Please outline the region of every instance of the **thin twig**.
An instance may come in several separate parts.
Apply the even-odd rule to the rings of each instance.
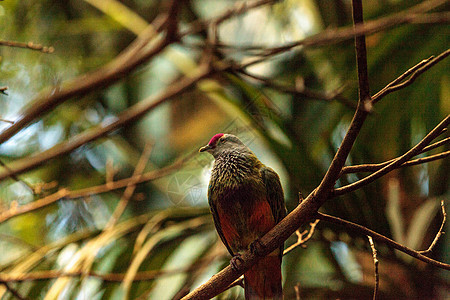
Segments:
[[[332,195],[333,197],[345,194],[360,188],[363,186],[368,184],[397,168],[407,161],[412,157],[420,153],[432,140],[439,136],[443,129],[447,127],[450,123],[450,114],[442,121],[415,146],[408,151],[406,153],[380,169],[364,178],[355,182],[333,190]]]
[[[299,246],[303,248],[307,247],[306,246],[305,243],[309,240],[310,240],[314,232],[317,225],[320,220],[316,219],[315,221],[310,223],[310,229],[308,230],[304,230],[304,231],[300,233],[300,231],[296,229],[297,240],[296,242],[284,250],[283,255],[283,256],[287,254],[297,247]]]
[[[28,203],[17,207],[14,207],[6,211],[0,212],[0,224],[10,219],[19,215],[45,207],[52,203],[53,203],[67,196],[70,192],[66,189],[61,189],[55,193],[33,202]]]
[[[321,213],[317,213],[317,218],[323,221],[329,222],[343,226],[350,231],[369,236],[369,235],[375,240],[409,255],[415,258],[437,267],[448,270],[450,270],[450,265],[430,258],[422,254],[418,251],[409,248],[396,242],[389,238],[376,232],[361,225],[353,223],[349,221],[333,216]]]
[[[431,57],[420,62],[418,64],[411,68],[394,80],[372,97],[372,105],[379,101],[388,94],[411,85],[416,79],[420,75],[442,60],[446,58],[450,53],[450,49],[448,49],[436,57],[432,56]],[[405,78],[410,77],[407,79]]]
[[[377,257],[377,251],[374,244],[372,237],[369,234],[367,237],[369,241],[370,246],[372,251],[374,266],[374,275],[375,279],[373,296],[373,300],[375,300],[378,298],[379,280],[379,272],[378,268],[379,264],[379,261]]]
[[[64,84],[62,88],[59,87],[46,90],[36,97],[30,106],[23,111],[13,125],[7,128],[0,133],[0,144],[6,141],[26,126],[36,118],[50,111],[57,106],[69,99],[75,96],[80,97],[100,87],[109,85],[124,77],[139,66],[162,51],[170,42],[166,39],[161,39],[147,47],[151,41],[163,27],[166,21],[166,15],[165,18],[157,18],[141,35],[137,37],[133,43],[113,60],[106,65],[88,74],[84,74]]]
[[[448,138],[445,138],[428,146],[424,147],[422,151],[420,152],[422,153],[430,151],[436,148],[446,144],[450,142],[450,137],[446,137]],[[446,130],[448,128],[445,128],[445,132]]]
[[[47,270],[43,271],[37,271],[26,273],[0,273],[0,282],[13,282],[36,281],[56,279],[64,277],[78,277],[85,276],[98,278],[107,282],[116,282],[121,283],[125,277],[125,273],[100,273],[92,271],[88,272],[81,271],[71,272],[66,272],[59,270]],[[191,271],[191,267],[187,268],[168,270],[154,270],[138,272],[132,281],[147,281],[156,279],[165,276],[170,276],[182,273],[186,273]]]
[[[12,41],[4,40],[0,40],[0,46],[23,48],[39,51],[44,53],[48,53],[50,54],[54,52],[54,47],[50,46],[51,47],[44,46],[40,44],[36,44],[32,42],[25,43],[23,42]]]
[[[396,160],[398,157],[382,163],[372,164],[365,164],[349,166],[344,167],[341,172],[341,175],[351,173],[376,171]],[[420,158],[415,160],[411,160],[401,165],[400,167],[415,165],[421,163],[423,163],[438,159],[443,158],[449,155],[447,151],[441,153],[423,158]],[[421,154],[429,151],[446,144],[450,142],[450,136],[437,142],[427,146],[422,149],[418,154]]]
[[[13,173],[11,171],[7,165],[1,160],[0,161],[0,166],[2,166],[6,171],[10,173],[10,178],[17,182],[21,183],[22,184],[27,188],[34,194],[35,193],[34,189],[30,184],[23,180],[19,178]]]
[[[395,159],[394,159],[378,164],[365,164],[343,167],[342,174],[377,171],[395,161]],[[410,166],[417,165],[445,158],[450,156],[450,151],[446,151],[441,153],[440,153],[426,157],[410,160],[396,167],[396,169]]]
[[[417,251],[421,254],[426,255],[432,252],[433,249],[441,237],[444,233],[443,231],[446,220],[447,215],[446,212],[444,202],[445,201],[441,200],[441,208],[443,217],[441,225],[433,241],[427,250]]]
[[[115,225],[117,221],[123,213],[127,205],[135,190],[137,184],[141,179],[146,165],[151,154],[152,147],[152,143],[147,143],[145,146],[140,158],[136,166],[132,177],[133,179],[129,181],[125,190],[122,196],[108,222],[105,226],[105,230],[107,230]]]
[[[198,33],[200,32],[212,24],[219,24],[226,20],[243,14],[251,10],[265,5],[270,4],[275,2],[275,0],[256,0],[258,1],[253,1],[237,2],[230,8],[221,14],[211,19],[205,20],[197,20],[190,24],[189,28],[186,30],[181,32],[180,36],[185,36]]]
[[[81,199],[85,197],[108,192],[126,187],[130,182],[135,180],[137,184],[153,180],[165,176],[178,169],[191,158],[193,155],[199,153],[196,151],[186,156],[179,159],[169,166],[156,170],[145,173],[137,180],[133,177],[127,178],[97,186],[71,191],[67,189],[63,189],[53,194],[21,206],[1,212],[0,213],[0,224],[14,217],[40,209],[63,199]]]
[[[366,22],[365,24],[359,24],[353,27],[348,27],[333,29],[328,29],[310,37],[298,41],[294,41],[285,45],[272,48],[260,45],[244,46],[221,44],[212,45],[219,48],[241,51],[250,51],[253,55],[270,56],[277,55],[301,46],[304,47],[321,46],[339,43],[345,40],[353,38],[356,36],[368,35],[388,29],[397,26],[404,24],[427,23],[432,24],[436,23],[449,22],[449,17],[448,13],[438,14],[423,14],[426,12],[444,4],[447,0],[434,0],[430,1],[426,1],[401,12],[371,21]],[[196,26],[194,26],[186,32],[189,33],[195,33],[199,30],[195,30]],[[197,46],[204,48],[203,44]]]
[[[14,297],[20,300],[27,300],[27,298],[23,296],[21,296],[19,292],[15,289],[10,286],[7,282],[3,281],[0,280],[0,284],[4,286]]]
[[[214,69],[209,68],[206,64],[201,66],[191,76],[180,79],[173,83],[165,90],[159,94],[151,96],[141,101],[124,111],[113,121],[109,120],[105,121],[99,125],[83,132],[75,136],[70,139],[34,156],[21,159],[10,164],[9,168],[13,171],[0,173],[0,181],[13,173],[18,174],[34,168],[48,161],[53,158],[69,153],[85,144],[104,136],[113,131],[142,117],[148,112],[154,109],[169,100],[192,87],[200,80],[216,72],[223,71],[231,67],[225,64]]]
[[[328,102],[335,100],[351,108],[356,109],[356,105],[341,95],[345,86],[341,86],[341,87],[333,91],[329,92],[325,92],[315,91],[307,88],[303,85],[288,86],[288,85],[277,83],[271,79],[266,77],[253,74],[243,69],[238,71],[245,76],[249,77],[262,83],[263,85],[283,93],[298,95],[317,100],[322,100]]]

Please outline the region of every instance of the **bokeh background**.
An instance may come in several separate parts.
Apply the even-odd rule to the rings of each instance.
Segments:
[[[208,210],[206,193],[212,161],[210,155],[193,153],[217,132],[237,134],[264,163],[275,169],[282,179],[289,211],[297,205],[299,191],[305,196],[318,185],[343,137],[352,117],[357,99],[357,84],[353,39],[317,47],[298,47],[246,69],[249,73],[268,78],[280,86],[305,87],[310,94],[283,92],[235,71],[209,77],[194,87],[159,106],[135,122],[18,176],[17,180],[7,177],[0,182],[0,212],[26,204],[62,189],[77,190],[132,176],[145,145],[152,151],[144,172],[178,164],[159,178],[138,184],[122,216],[109,232],[103,231],[125,189],[73,199],[64,198],[41,209],[12,218],[0,224],[0,272],[12,274],[61,270],[85,275],[10,283],[21,295],[30,299],[124,299],[170,299],[193,289],[228,264],[230,258],[217,237]],[[28,1],[9,0],[0,2],[0,36],[1,40],[30,41],[55,48],[52,54],[11,47],[0,46],[0,86],[8,86],[7,95],[0,94],[0,118],[14,121],[43,89],[56,88],[71,79],[105,65],[129,44],[159,14],[167,8],[167,1],[144,1],[140,0]],[[12,168],[36,155],[116,117],[122,112],[152,95],[156,95],[184,76],[190,76],[200,63],[206,33],[200,32],[171,45],[158,55],[115,83],[98,89],[82,97],[75,97],[47,113],[0,146],[0,160]],[[449,198],[450,160],[444,159],[421,165],[397,170],[356,192],[328,201],[321,210],[368,227],[414,249],[427,249],[442,220],[439,202]],[[298,247],[284,257],[283,271],[285,299],[368,299],[372,297],[374,281],[372,254],[366,238],[321,221],[306,248]],[[417,79],[413,85],[389,95],[377,104],[358,137],[347,164],[382,162],[401,155],[418,142],[450,112],[450,93],[449,60],[444,60]],[[317,34],[325,29],[351,25],[351,1],[286,0],[262,7],[225,22],[217,28],[222,43],[239,46],[258,45],[276,47]],[[372,95],[419,61],[447,50],[450,35],[448,24],[404,24],[367,37],[369,75]],[[377,243],[380,262],[380,294],[383,299],[449,299],[449,274]],[[186,29],[196,20],[217,16],[236,3],[230,0],[192,0],[183,2],[179,18],[180,29]],[[366,21],[405,10],[420,1],[380,0],[363,2]],[[244,62],[252,53],[236,48],[221,48],[216,55]],[[431,257],[449,262],[449,235],[443,235]],[[241,287],[234,287],[221,295],[221,299],[235,299],[243,295]],[[355,181],[365,174],[352,174],[339,179],[337,187]],[[0,284],[0,299],[14,299],[4,286]],[[116,274],[126,276],[113,280],[95,274]],[[11,125],[0,121],[0,132]],[[448,4],[439,7],[435,12],[448,10]],[[291,236],[286,245],[294,243],[296,238]],[[8,171],[0,166],[0,175]]]

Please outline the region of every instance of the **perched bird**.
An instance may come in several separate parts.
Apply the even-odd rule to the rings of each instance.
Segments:
[[[215,160],[208,189],[208,200],[218,234],[233,258],[230,262],[232,267],[236,268],[239,257],[239,253],[255,246],[255,242],[285,217],[286,211],[283,192],[279,177],[275,171],[261,163],[252,151],[247,147],[234,135],[220,133],[213,136],[207,145],[201,148],[199,152],[209,152]],[[244,273],[245,299],[282,299],[281,263],[283,250],[282,246],[268,255]]]

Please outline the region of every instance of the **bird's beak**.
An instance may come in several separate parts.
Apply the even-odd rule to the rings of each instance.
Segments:
[[[200,152],[208,151],[209,150],[213,148],[209,145],[207,145],[205,146],[200,148],[199,151]]]

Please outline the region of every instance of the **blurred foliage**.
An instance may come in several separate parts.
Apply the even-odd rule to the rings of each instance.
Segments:
[[[229,258],[217,238],[208,212],[206,196],[211,158],[199,153],[170,175],[138,186],[122,218],[110,231],[103,230],[122,195],[122,190],[72,200],[64,199],[43,209],[14,218],[0,225],[0,270],[5,273],[59,270],[70,272],[123,273],[126,278],[117,282],[89,276],[66,277],[9,284],[22,295],[32,299],[121,299],[127,295],[133,299],[169,299],[199,285],[228,263]],[[115,180],[131,176],[145,144],[154,144],[146,171],[163,167],[197,149],[216,132],[236,133],[268,165],[281,175],[289,211],[298,203],[298,191],[306,195],[319,184],[351,120],[353,109],[341,101],[324,101],[280,92],[238,73],[226,73],[203,81],[195,88],[160,106],[133,124],[19,176],[22,182],[6,179],[0,183],[0,211],[31,202],[64,187],[74,190],[101,184],[112,174]],[[19,48],[0,47],[0,86],[8,86],[8,96],[0,94],[0,118],[14,121],[21,111],[43,88],[55,87],[76,76],[96,69],[111,60],[167,6],[167,1],[118,0],[98,1],[11,1],[0,1],[0,39],[37,43],[55,47],[53,55]],[[6,164],[39,153],[111,118],[148,96],[163,90],[174,80],[189,74],[199,63],[200,49],[194,45],[205,40],[205,32],[187,37],[115,84],[69,101],[45,115],[0,146],[0,159]],[[322,209],[332,214],[363,225],[416,249],[427,248],[440,224],[439,199],[449,199],[449,159],[397,170],[356,192],[328,201]],[[285,299],[294,299],[297,285],[302,299],[371,299],[373,284],[373,261],[367,239],[320,222],[307,249],[297,248],[285,257],[283,266]],[[347,163],[354,164],[385,161],[404,153],[449,113],[449,63],[448,58],[422,75],[412,86],[389,95],[379,103],[364,125]],[[326,28],[351,25],[350,1],[285,0],[224,22],[219,28],[220,41],[237,46],[250,45],[277,46],[315,34]],[[356,104],[357,86],[353,41],[349,40],[338,44],[314,48],[299,48],[248,68],[250,73],[271,78],[277,83],[291,85],[301,81],[309,90],[332,92],[344,86],[341,98]],[[367,37],[369,74],[372,94],[420,61],[445,50],[449,43],[448,25],[404,25]],[[448,299],[449,275],[377,244],[380,257],[380,292],[383,299]],[[184,28],[197,19],[215,16],[235,2],[228,0],[193,0],[183,2],[179,27]],[[404,10],[418,1],[364,1],[367,20]],[[432,256],[441,261],[450,261],[447,235],[438,244]],[[176,272],[133,282],[134,273],[150,270]],[[240,60],[249,57],[246,53],[230,49],[216,54]],[[239,286],[222,293],[222,299],[232,299],[244,295]],[[355,181],[363,175],[352,174],[340,179],[337,186]],[[13,299],[12,295],[0,284],[1,299]],[[25,183],[43,189],[37,196]],[[0,131],[10,125],[0,121]]]

